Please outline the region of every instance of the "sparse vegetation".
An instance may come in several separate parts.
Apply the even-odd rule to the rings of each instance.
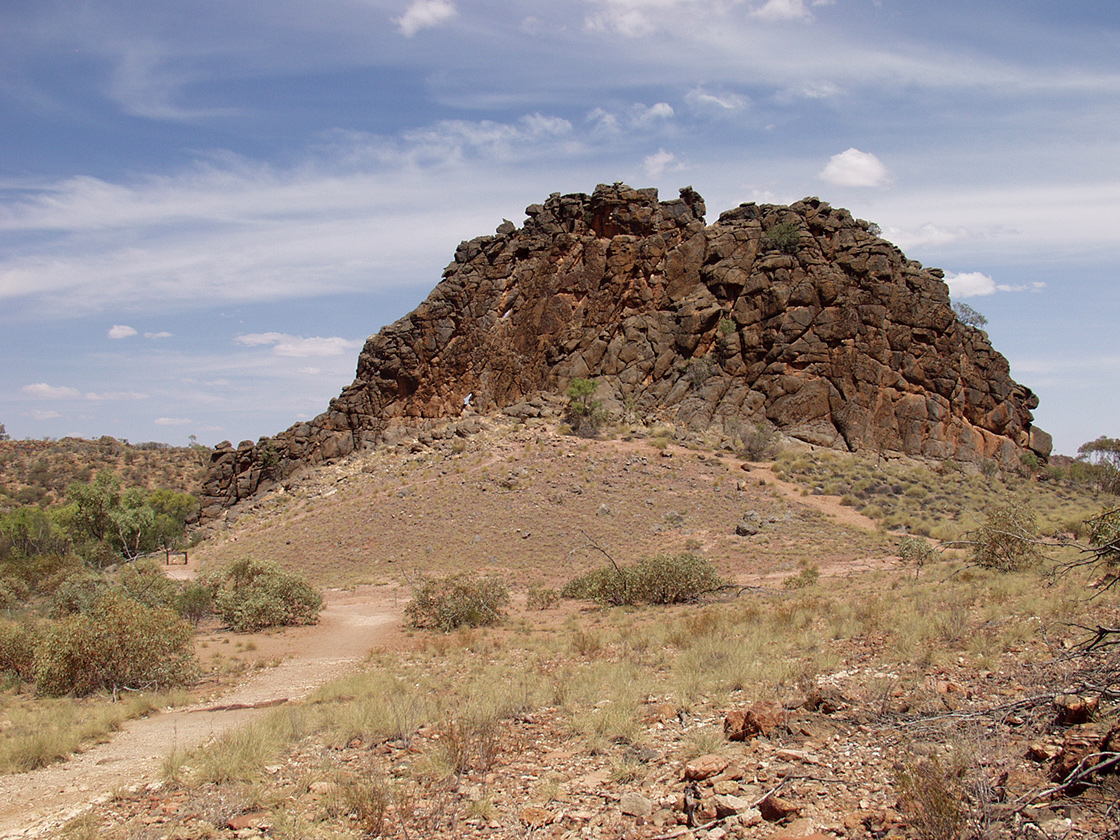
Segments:
[[[800,245],[801,224],[795,221],[789,221],[776,224],[765,233],[762,240],[762,249],[767,250],[777,250],[784,254],[791,255],[797,255]]]
[[[414,627],[435,629],[446,633],[461,627],[481,627],[499,623],[504,617],[509,601],[508,589],[503,581],[496,577],[479,577],[461,573],[440,578],[422,579],[412,587],[412,600],[405,610],[408,620]]]
[[[966,303],[960,302],[953,302],[952,308],[958,319],[964,325],[978,329],[982,329],[986,326],[988,322],[987,318],[978,311]]]
[[[612,564],[571,580],[563,587],[561,594],[568,598],[593,600],[611,606],[642,604],[673,604],[690,602],[721,587],[724,583],[709,560],[686,553],[673,556],[660,556],[643,560],[636,564],[624,567]]]
[[[1034,513],[1025,503],[992,506],[979,530],[971,535],[972,560],[981,567],[1005,571],[1020,570],[1032,564],[1042,558],[1038,540],[1038,526]]]
[[[283,570],[276,563],[247,558],[232,563],[222,571],[204,576],[203,583],[210,589],[214,612],[233,629],[240,632],[254,631],[270,627],[315,624],[322,607],[322,595],[308,584],[300,575]]]
[[[593,397],[599,385],[596,380],[573,378],[565,392],[569,400],[565,417],[566,421],[575,433],[583,437],[595,437],[599,432],[606,418],[601,403]]]

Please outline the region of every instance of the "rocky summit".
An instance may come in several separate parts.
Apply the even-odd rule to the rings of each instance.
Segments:
[[[466,414],[504,409],[564,391],[576,377],[598,381],[596,396],[606,408],[671,421],[680,429],[733,436],[746,423],[767,422],[789,437],[828,447],[1015,464],[1026,450],[1048,457],[1051,437],[1031,424],[1038,397],[1010,378],[1007,360],[993,349],[985,333],[956,319],[942,272],[908,259],[869,224],[814,197],[786,206],[741,204],[707,225],[703,199],[689,187],[676,199],[660,202],[657,191],[618,184],[598,186],[593,194],[554,195],[527,208],[523,227],[504,221],[493,234],[460,244],[440,283],[414,311],[370,338],[359,356],[356,377],[319,417],[269,438],[216,448],[204,488],[204,514],[210,516],[287,478],[300,467],[331,461],[381,441],[395,426],[432,427]]]

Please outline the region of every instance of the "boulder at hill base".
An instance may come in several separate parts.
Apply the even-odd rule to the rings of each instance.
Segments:
[[[603,403],[694,430],[732,433],[743,424],[764,420],[791,437],[828,447],[899,452],[941,459],[1017,463],[1025,450],[1049,456],[1050,436],[1031,425],[1038,397],[1010,378],[1008,361],[992,348],[985,333],[956,319],[941,270],[924,268],[874,233],[870,225],[813,197],[787,206],[743,204],[706,226],[704,201],[692,188],[681,189],[680,198],[661,202],[656,190],[600,185],[593,194],[554,195],[527,208],[523,228],[505,220],[494,234],[461,243],[435,290],[414,311],[370,338],[359,356],[356,378],[319,417],[257,442],[216,448],[204,489],[204,516],[210,516],[288,477],[299,467],[333,460],[378,442],[393,425],[425,426],[461,416],[469,396],[471,412],[502,409],[541,394],[561,395],[573,378],[595,379]]]

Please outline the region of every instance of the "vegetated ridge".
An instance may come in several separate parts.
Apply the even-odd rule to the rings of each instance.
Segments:
[[[109,470],[127,485],[152,489],[164,488],[184,492],[197,492],[209,451],[203,446],[178,447],[152,442],[134,444],[108,436],[103,436],[95,440],[69,437],[58,440],[0,440],[0,513],[20,505],[37,504],[45,507],[64,499],[68,485],[74,482],[85,483],[101,470]]]
[[[356,377],[321,415],[268,439],[217,446],[203,489],[203,516],[210,517],[309,466],[338,459],[381,440],[396,424],[424,427],[469,413],[504,409],[544,395],[562,393],[573,379],[595,379],[604,410],[670,419],[678,428],[733,437],[745,422],[767,422],[794,439],[854,451],[894,451],[936,458],[1016,464],[1026,450],[1047,458],[1051,437],[1031,423],[1037,396],[1010,378],[1007,360],[992,348],[985,333],[956,319],[941,270],[924,268],[848,212],[811,197],[789,206],[743,204],[706,226],[704,200],[689,187],[676,200],[659,201],[656,189],[599,185],[593,194],[553,195],[544,203],[529,206],[521,229],[505,220],[494,234],[461,243],[435,290],[413,312],[369,338],[359,358]]]

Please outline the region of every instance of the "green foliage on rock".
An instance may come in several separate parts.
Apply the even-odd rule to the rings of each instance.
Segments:
[[[770,228],[764,235],[762,239],[762,249],[767,250],[776,250],[788,255],[796,255],[800,246],[800,238],[801,226],[796,220],[777,224]]]
[[[510,599],[507,585],[498,577],[479,577],[463,573],[440,578],[422,579],[412,589],[412,600],[406,608],[405,613],[411,626],[448,632],[462,626],[474,627],[495,625],[504,618]]]
[[[562,597],[592,600],[611,606],[642,604],[670,604],[694,601],[703,594],[720,588],[724,583],[709,560],[687,553],[672,556],[664,555],[643,560],[631,566],[610,565],[570,580],[561,591]]]
[[[57,696],[72,693],[81,697],[100,690],[118,691],[122,689],[166,688],[191,682],[197,672],[192,643],[193,629],[172,609],[147,606],[120,592],[107,592],[88,611],[63,618],[45,630],[35,652],[34,678],[39,694]]]
[[[206,576],[204,582],[211,590],[215,613],[233,629],[240,632],[253,631],[275,626],[295,626],[317,623],[322,606],[322,596],[299,575],[282,570],[275,562],[252,559],[242,559],[231,564],[222,572]]]

